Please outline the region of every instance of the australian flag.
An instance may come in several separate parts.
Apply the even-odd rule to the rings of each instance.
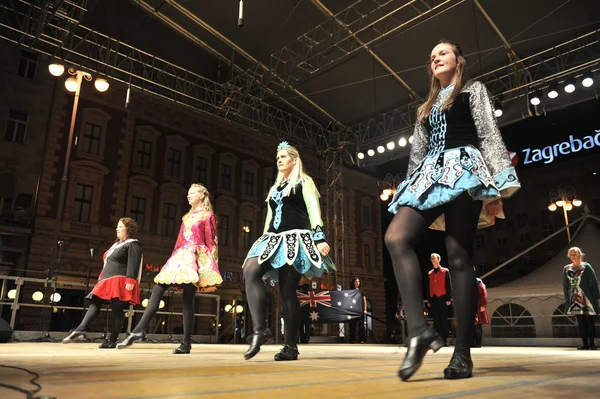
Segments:
[[[302,317],[304,320],[314,324],[321,324],[347,322],[363,316],[363,295],[361,290],[353,290],[331,291],[305,291],[297,290],[297,295],[300,302]]]

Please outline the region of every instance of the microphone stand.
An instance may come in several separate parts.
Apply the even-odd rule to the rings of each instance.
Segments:
[[[44,331],[41,340],[44,341],[57,341],[53,338],[50,335],[51,324],[54,311],[53,300],[55,297],[60,266],[63,245],[65,241],[58,241],[57,244],[58,244],[57,261],[54,269],[51,276],[52,292],[49,298],[46,295],[45,299],[49,302],[50,307],[48,316],[47,308],[44,308]],[[47,281],[50,277],[50,270],[48,270]],[[47,294],[48,288],[46,284],[45,294]]]

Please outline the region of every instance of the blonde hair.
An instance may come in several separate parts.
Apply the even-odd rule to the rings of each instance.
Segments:
[[[210,200],[210,195],[206,187],[201,184],[197,183],[195,183],[190,186],[190,189],[194,188],[198,189],[201,194],[204,194],[204,198],[201,205],[203,211],[213,212],[213,206]],[[190,207],[190,210],[183,216],[185,217],[186,216],[193,211],[193,207]]]
[[[430,256],[430,257],[434,256],[439,260],[437,261],[441,261],[441,257],[440,255],[436,253],[432,253]]]
[[[436,44],[449,44],[452,48],[454,55],[455,53],[457,65],[455,73],[456,77],[456,81],[451,94],[443,105],[442,110],[446,110],[450,108],[458,95],[460,93],[467,83],[464,74],[467,62],[459,45],[446,39],[442,39]],[[441,90],[441,85],[439,80],[435,77],[431,68],[431,60],[428,65],[428,72],[430,79],[430,89],[428,97],[424,104],[420,106],[417,112],[417,118],[419,123],[423,123],[428,118],[434,104]]]
[[[575,253],[581,256],[582,259],[585,255],[581,250],[579,247],[571,247],[568,251],[568,256],[572,254],[573,253]]]
[[[292,190],[295,192],[297,184],[302,181],[312,181],[309,175],[305,173],[298,149],[292,146],[285,147],[279,151],[286,151],[290,157],[294,161],[294,165],[288,179],[288,184],[283,191],[283,196],[289,196]],[[277,177],[273,185],[270,189],[267,196],[267,201],[271,195],[284,180],[285,178],[282,172],[278,172]]]

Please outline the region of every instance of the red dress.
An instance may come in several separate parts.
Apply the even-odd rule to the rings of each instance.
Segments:
[[[136,239],[130,239],[113,244],[109,250],[104,253],[103,258],[104,264],[97,283],[87,297],[89,300],[94,296],[109,301],[114,298],[117,298],[124,302],[128,302],[133,305],[137,305],[140,301],[139,279],[140,275],[143,256],[142,248]],[[130,291],[126,290],[126,284],[133,284],[134,288]]]
[[[482,281],[478,279],[477,281],[478,291],[478,305],[475,324],[490,324],[487,308],[487,291],[485,285]],[[484,312],[480,311],[481,307],[485,308]]]

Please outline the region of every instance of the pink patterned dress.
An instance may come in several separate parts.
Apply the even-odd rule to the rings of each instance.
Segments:
[[[213,291],[223,281],[218,266],[217,218],[211,211],[197,211],[191,212],[184,216],[173,252],[154,280],[158,284],[178,285],[187,284],[192,284],[204,291]]]

